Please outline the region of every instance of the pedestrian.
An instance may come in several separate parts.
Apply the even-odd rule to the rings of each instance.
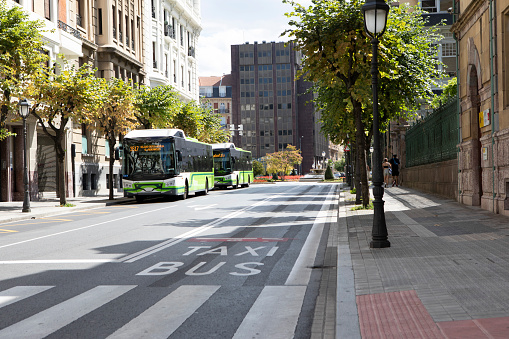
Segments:
[[[391,172],[391,165],[387,158],[384,158],[384,160],[382,164],[383,168],[384,181],[385,187],[386,188],[389,183],[389,179]]]
[[[398,187],[399,167],[400,162],[396,154],[394,154],[392,159],[390,161],[392,174],[393,180],[392,186],[394,187],[394,186]]]

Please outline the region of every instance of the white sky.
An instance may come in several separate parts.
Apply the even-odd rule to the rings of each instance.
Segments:
[[[201,8],[202,30],[198,40],[197,52],[198,76],[219,76],[231,73],[231,45],[266,41],[287,41],[288,37],[280,37],[281,33],[288,28],[288,19],[283,14],[292,10],[292,6],[284,4],[279,0],[201,0]],[[301,4],[307,6],[311,5],[311,0],[297,0]]]

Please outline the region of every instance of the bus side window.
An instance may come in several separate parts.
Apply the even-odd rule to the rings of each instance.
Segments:
[[[177,160],[178,162],[182,162],[183,158],[182,160],[182,155],[181,151],[177,150],[176,152],[177,156]]]

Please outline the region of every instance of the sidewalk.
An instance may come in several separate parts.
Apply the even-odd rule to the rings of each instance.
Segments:
[[[67,203],[75,206],[71,207],[59,207],[59,198],[51,198],[38,201],[30,201],[30,212],[22,212],[23,205],[23,201],[5,202],[0,202],[0,226],[4,223],[13,221],[51,216],[73,212],[77,210],[89,209],[107,206],[113,204],[121,203],[130,199],[117,195],[114,200],[108,200],[108,196],[81,197],[67,198]]]
[[[476,207],[471,207],[402,187],[384,189],[385,215],[391,248],[370,249],[373,211],[351,211],[355,197],[346,190],[341,191],[337,231],[331,230],[337,240],[337,261],[336,322],[335,334],[336,338],[489,338],[509,338],[509,218],[491,213]],[[330,283],[332,278],[325,276]]]

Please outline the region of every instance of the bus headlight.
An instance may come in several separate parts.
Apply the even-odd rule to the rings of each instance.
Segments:
[[[132,185],[134,184],[130,183],[124,181],[123,184],[124,188],[131,188],[134,186]]]

